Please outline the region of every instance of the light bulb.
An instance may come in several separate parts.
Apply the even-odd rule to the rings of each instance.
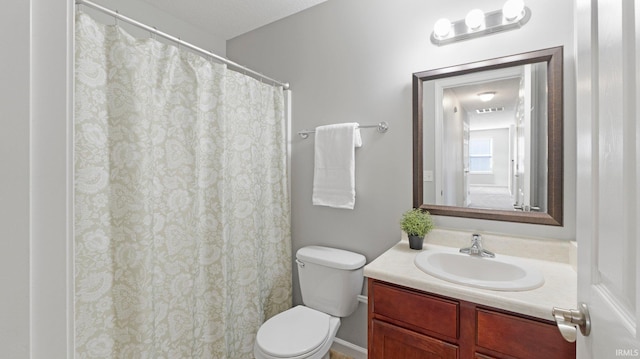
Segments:
[[[502,10],[505,20],[510,21],[514,21],[518,20],[523,17],[525,5],[523,0],[507,0],[504,5]]]
[[[484,13],[482,10],[478,9],[474,9],[469,12],[465,18],[465,23],[467,27],[473,30],[477,30],[478,29],[483,25],[484,21]]]
[[[444,18],[440,18],[434,25],[434,33],[436,37],[440,39],[444,38],[450,34],[451,30],[451,23],[448,19]]]

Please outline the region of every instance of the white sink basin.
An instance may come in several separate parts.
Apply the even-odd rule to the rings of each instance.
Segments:
[[[537,268],[521,263],[518,258],[496,254],[496,258],[485,258],[459,253],[457,249],[446,249],[428,249],[418,254],[415,258],[414,263],[418,268],[426,273],[438,278],[455,283],[479,288],[502,291],[521,291],[534,289],[540,287],[544,282],[544,278]]]

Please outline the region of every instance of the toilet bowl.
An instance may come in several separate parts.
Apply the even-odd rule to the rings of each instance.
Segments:
[[[256,337],[254,353],[256,359],[318,359],[328,357],[328,353],[340,325],[340,319],[304,306],[297,306],[271,318],[260,327]]]
[[[274,316],[265,322],[259,329],[255,339],[254,352],[255,359],[328,359],[330,349],[340,325],[340,318],[351,315],[358,306],[358,296],[361,292],[363,284],[363,267],[367,259],[360,254],[333,248],[317,246],[308,246],[298,250],[296,257],[303,305],[299,305]]]

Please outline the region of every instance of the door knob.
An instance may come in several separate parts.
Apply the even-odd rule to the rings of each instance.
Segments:
[[[554,307],[552,311],[552,314],[563,337],[569,342],[575,342],[577,335],[577,327],[585,337],[590,334],[591,325],[589,313],[587,305],[581,302],[578,309],[566,309]]]

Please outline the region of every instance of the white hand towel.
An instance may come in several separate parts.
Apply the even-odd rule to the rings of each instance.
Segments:
[[[319,205],[337,208],[353,209],[355,204],[355,147],[362,147],[362,142],[357,122],[322,126],[316,128],[315,135],[314,176],[312,205]]]

